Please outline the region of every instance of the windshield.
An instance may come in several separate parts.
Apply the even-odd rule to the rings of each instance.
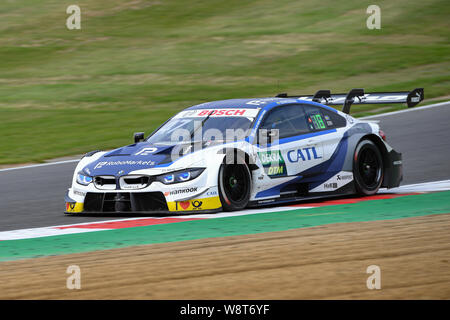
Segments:
[[[246,137],[249,133],[254,119],[259,111],[259,109],[217,109],[211,110],[200,109],[196,110],[190,110],[182,111],[171,119],[146,140],[153,144],[172,144],[175,142],[185,142],[189,141],[193,142],[204,141],[237,141]]]

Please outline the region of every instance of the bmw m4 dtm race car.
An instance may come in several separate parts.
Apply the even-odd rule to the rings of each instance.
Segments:
[[[76,166],[71,186],[65,197],[67,214],[119,213],[183,213],[229,211],[301,200],[348,194],[373,195],[382,187],[398,187],[402,179],[402,157],[386,141],[385,136],[376,121],[363,121],[349,115],[351,104],[378,104],[405,103],[411,108],[423,100],[424,92],[421,88],[409,92],[364,93],[364,89],[353,89],[347,94],[331,94],[329,90],[320,90],[315,95],[297,96],[279,95],[273,98],[237,99],[209,102],[187,108],[169,119],[149,136],[144,139],[144,132],[135,134],[133,144],[110,151],[96,151],[86,154]],[[331,105],[343,105],[343,111],[334,110]]]

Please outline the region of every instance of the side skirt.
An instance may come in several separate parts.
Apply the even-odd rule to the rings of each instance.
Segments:
[[[274,205],[294,203],[300,203],[305,201],[321,199],[344,196],[352,195],[356,194],[356,190],[353,181],[340,188],[333,191],[327,192],[322,192],[310,193],[307,195],[302,196],[282,197],[273,198],[269,199],[257,200],[250,201],[248,207],[250,208],[265,207]]]

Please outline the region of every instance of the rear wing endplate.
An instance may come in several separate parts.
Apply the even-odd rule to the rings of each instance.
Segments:
[[[357,89],[353,89],[346,94],[331,94],[331,90],[319,90],[313,95],[306,95],[290,96],[286,93],[279,94],[275,97],[286,98],[294,98],[321,103],[327,105],[343,105],[343,112],[349,114],[350,110],[352,104],[358,105],[359,104],[381,104],[404,103],[410,108],[415,106],[424,99],[424,88],[417,88],[411,91],[391,92],[377,92],[365,93],[363,88],[359,88]]]

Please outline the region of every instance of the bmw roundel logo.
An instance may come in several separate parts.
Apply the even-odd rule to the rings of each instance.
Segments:
[[[118,175],[120,175],[124,174],[124,171],[122,170],[121,169],[118,173]]]

